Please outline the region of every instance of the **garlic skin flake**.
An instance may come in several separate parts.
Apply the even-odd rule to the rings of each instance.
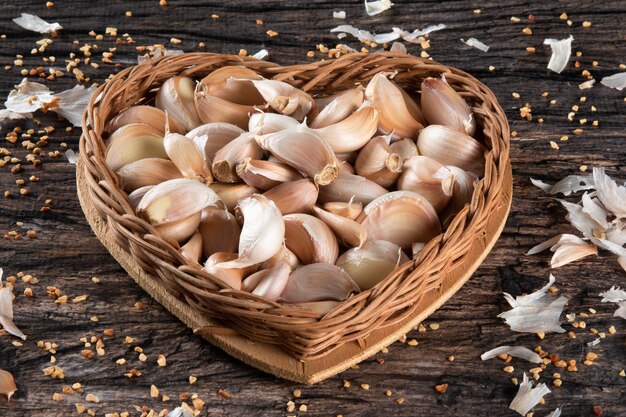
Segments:
[[[525,372],[523,375],[523,380],[515,397],[509,406],[509,409],[513,410],[524,416],[534,407],[538,404],[545,395],[551,392],[544,383],[540,383],[535,387],[533,387],[533,383],[529,381],[529,380]]]
[[[559,74],[564,70],[568,63],[571,55],[571,46],[574,39],[571,34],[567,39],[558,40],[556,39],[545,39],[543,44],[551,46],[552,54],[549,62],[547,68]]]
[[[530,178],[532,184],[541,189],[545,192],[552,195],[562,193],[565,197],[580,191],[594,189],[595,185],[594,180],[592,176],[570,175],[559,181],[553,185],[548,184],[540,180]]]
[[[461,42],[462,42],[471,47],[473,47],[482,51],[482,52],[486,52],[489,50],[489,46],[488,46],[482,42],[474,38],[470,38],[466,40],[460,38]]]
[[[617,73],[610,76],[603,77],[600,83],[610,88],[618,89],[620,91],[626,88],[626,72],[620,72],[622,73]]]
[[[391,8],[395,4],[388,0],[378,0],[372,1],[364,0],[364,3],[366,12],[369,16],[373,16],[381,13]]]
[[[13,322],[14,313],[13,312],[13,295],[10,288],[5,286],[0,289],[0,326],[11,334],[24,340],[26,339],[26,335],[20,331],[18,327]],[[3,269],[0,267],[0,286],[2,283]]]
[[[37,32],[42,34],[47,33],[54,34],[59,30],[63,28],[59,23],[49,23],[37,16],[26,13],[21,13],[20,17],[12,19],[14,23],[23,28],[30,31]]]
[[[551,268],[557,268],[590,255],[597,255],[597,248],[592,244],[586,242],[577,236],[570,234],[563,234],[554,237],[530,249],[525,255],[532,255],[543,251],[549,248],[554,254],[551,261]]]
[[[501,354],[504,354],[523,359],[533,363],[542,363],[542,358],[536,353],[532,351],[527,348],[520,346],[501,346],[490,350],[486,352],[481,355],[481,360],[485,361],[486,360],[496,357]]]
[[[618,309],[614,313],[614,317],[620,317],[626,320],[626,292],[618,287],[612,286],[611,289],[599,294],[603,297],[601,302],[610,302],[618,304]]]

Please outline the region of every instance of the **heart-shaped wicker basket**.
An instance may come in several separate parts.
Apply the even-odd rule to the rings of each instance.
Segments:
[[[434,62],[403,54],[379,53],[370,55],[361,53],[348,54],[338,59],[291,66],[283,66],[247,57],[206,53],[191,53],[176,56],[157,58],[122,71],[97,89],[84,116],[78,167],[79,195],[86,215],[99,238],[123,266],[148,292],[202,335],[213,342],[233,330],[259,346],[266,344],[277,346],[301,363],[319,360],[338,348],[355,342],[362,351],[372,346],[367,337],[375,331],[402,323],[416,324],[409,318],[424,317],[424,296],[436,293],[452,270],[461,268],[454,281],[444,285],[447,291],[434,306],[438,306],[453,294],[478,266],[499,235],[510,204],[509,125],[492,91],[467,73]],[[311,312],[270,301],[243,291],[226,288],[223,283],[190,263],[178,253],[178,248],[160,238],[152,226],[134,214],[116,176],[105,163],[105,143],[103,137],[107,122],[122,110],[132,105],[151,102],[160,85],[170,77],[181,74],[200,79],[215,69],[228,65],[244,66],[265,77],[287,82],[313,95],[324,95],[366,83],[377,73],[383,71],[396,73],[393,80],[403,87],[412,86],[415,91],[425,77],[445,75],[446,80],[471,106],[477,122],[477,138],[487,146],[485,173],[477,185],[471,202],[454,219],[443,233],[430,241],[416,259],[400,266],[374,288],[351,297],[323,318]],[[234,355],[265,370],[271,370],[242,355]],[[402,336],[396,332],[393,340],[385,339],[388,343]],[[352,364],[344,361],[340,367],[344,368]],[[190,319],[189,314],[203,319]],[[291,377],[286,371],[281,376]]]

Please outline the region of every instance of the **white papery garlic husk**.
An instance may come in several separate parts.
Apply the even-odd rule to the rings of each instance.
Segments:
[[[202,211],[202,217],[198,229],[202,237],[202,246],[204,256],[208,258],[213,254],[219,252],[223,252],[232,253],[238,250],[241,228],[237,220],[234,215],[224,209],[213,207],[208,207]]]
[[[147,105],[137,105],[125,109],[107,123],[106,130],[108,133],[112,133],[116,130],[126,125],[133,124],[145,124],[158,131],[163,135],[165,134],[166,119],[166,115],[164,111],[156,107]],[[176,121],[173,117],[168,116],[168,121],[169,127],[172,132],[184,134],[185,130],[183,126]]]
[[[155,106],[167,113],[169,118],[173,118],[181,126],[187,131],[189,131],[200,125],[201,121],[194,101],[196,84],[194,80],[188,77],[182,76],[177,76],[167,80],[161,87],[156,97]]]
[[[476,124],[471,109],[465,100],[451,87],[444,80],[437,78],[427,78],[422,82],[421,91],[421,103],[424,114],[429,124],[434,125],[443,125],[471,136],[476,132]]]
[[[259,193],[259,190],[244,183],[234,184],[228,184],[216,182],[210,184],[210,188],[215,191],[224,205],[229,211],[234,212],[237,205],[240,200],[253,194]]]
[[[201,212],[196,212],[185,218],[175,221],[156,226],[155,227],[161,237],[177,241],[179,244],[185,241],[197,230],[201,217]]]
[[[375,199],[388,193],[388,190],[384,188],[372,181],[364,177],[342,172],[335,181],[328,185],[319,188],[319,199],[323,202],[348,202],[353,201],[358,203],[367,204]]]
[[[359,287],[350,276],[340,268],[334,265],[325,263],[316,263],[303,266],[292,272],[285,288],[279,297],[279,301],[290,303],[305,303],[323,301],[342,301],[349,297],[352,293],[359,293]]]
[[[260,113],[258,112],[251,115],[248,124],[248,130],[255,133],[257,135],[264,135],[277,132],[283,130],[294,128],[300,125],[298,121],[292,117],[274,113]]]
[[[285,164],[278,162],[274,162],[263,160],[258,160],[250,158],[246,158],[237,165],[236,170],[238,176],[246,183],[261,190],[265,191],[284,183],[301,180],[303,177],[298,171]]]
[[[142,124],[129,124],[115,131],[108,140],[108,146],[106,156],[106,163],[114,172],[123,167],[123,166],[144,158],[160,158],[167,159],[167,155],[164,148],[163,139],[163,135],[157,130]]]
[[[363,291],[373,288],[378,283],[382,280],[399,265],[410,260],[399,246],[391,242],[380,240],[371,240],[364,243],[362,247],[350,249],[340,256],[336,262],[337,265],[350,275]]]
[[[283,215],[295,213],[309,212],[316,202],[318,197],[319,191],[317,186],[309,178],[296,181],[283,183],[263,193],[263,195],[274,202]]]
[[[130,192],[148,185],[156,185],[167,180],[184,177],[171,160],[156,158],[144,158],[125,165],[116,172],[120,179],[120,184],[126,192]]]
[[[263,155],[263,151],[256,141],[253,133],[245,133],[230,142],[216,153],[212,165],[212,171],[215,178],[222,182],[231,183],[240,182],[241,178],[236,174],[236,167],[238,163],[247,158],[257,159],[261,159]]]
[[[242,135],[245,131],[239,127],[230,123],[217,122],[206,124],[199,126],[186,134],[186,136],[193,140],[197,147],[204,152],[204,158],[207,164],[211,164],[217,152],[233,140]]]
[[[264,269],[253,274],[246,278],[243,282],[242,289],[250,292],[255,295],[261,296],[273,301],[277,300],[285,288],[288,282],[290,274],[292,270],[288,263],[282,262],[277,262],[272,268]]]
[[[392,242],[406,249],[410,249],[414,242],[427,242],[441,232],[441,225],[436,212],[427,199],[416,193],[407,191],[395,191],[378,198],[367,205],[358,219],[367,231],[369,240],[384,240]]]
[[[361,85],[351,89],[322,98],[315,98],[315,100],[319,114],[313,120],[310,125],[311,128],[318,129],[334,124],[343,120],[358,109],[363,104],[364,96],[364,89]]]
[[[392,152],[389,146],[389,137],[385,136],[378,136],[371,139],[361,150],[358,155],[354,166],[357,174],[362,176],[378,184],[383,187],[390,187],[396,182],[402,171],[402,161],[399,155]]]
[[[204,93],[233,103],[251,106],[262,105],[266,102],[253,84],[250,80],[259,80],[263,78],[252,70],[239,66],[225,66],[212,72],[200,81]]]
[[[202,243],[203,243],[201,234],[197,230],[189,239],[180,249],[180,254],[187,259],[192,262],[199,263],[201,259],[203,252]]]
[[[335,234],[339,240],[349,247],[361,247],[367,238],[367,232],[361,224],[355,221],[339,215],[324,210],[314,205],[312,208],[314,215],[327,224]]]
[[[283,216],[285,227],[285,244],[289,250],[293,252],[303,264],[323,263],[334,264],[338,255],[338,245],[334,234],[330,227],[321,220],[311,215],[299,213],[294,213]]]
[[[357,202],[349,201],[351,202],[330,202],[324,203],[322,207],[327,211],[347,218],[355,221],[362,212],[363,208],[363,203]]]
[[[455,182],[455,175],[451,170],[435,160],[426,156],[414,156],[404,162],[403,171],[398,180],[398,190],[415,192],[426,198],[431,204],[437,213],[441,212],[446,206],[450,200],[453,194]]]
[[[303,91],[284,82],[280,81],[263,79],[264,80],[253,80],[252,82],[259,92],[271,107],[280,114],[290,116],[301,122],[312,110],[315,110],[315,103],[311,96]]]
[[[362,107],[346,118],[340,121],[322,128],[312,129],[317,133],[329,144],[334,152],[339,153],[353,152],[363,147],[377,131],[379,119],[379,112],[372,106],[365,103]]]
[[[168,132],[165,135],[163,142],[165,150],[168,156],[185,178],[196,179],[205,183],[211,183],[213,179],[211,172],[206,162],[202,150],[195,144],[193,140],[181,134]]]
[[[430,157],[446,165],[456,166],[464,170],[469,171],[477,175],[483,175],[485,162],[484,153],[488,150],[473,138],[463,133],[448,127],[440,125],[429,125],[420,132],[417,143],[419,154]]]
[[[403,162],[410,158],[419,154],[415,141],[407,138],[403,138],[405,139],[398,140],[390,144],[390,148],[392,152],[398,154]]]

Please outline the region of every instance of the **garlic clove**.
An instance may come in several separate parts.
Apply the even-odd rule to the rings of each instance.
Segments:
[[[324,222],[347,247],[361,247],[367,238],[367,233],[363,226],[355,221],[347,218],[324,210],[314,205],[312,209],[315,216]]]
[[[263,155],[263,151],[256,142],[254,134],[246,132],[230,142],[216,153],[213,160],[212,169],[213,175],[221,182],[231,183],[240,182],[241,178],[237,175],[236,170],[237,164],[246,158],[261,159]]]
[[[308,212],[317,200],[319,191],[315,184],[309,178],[296,181],[283,183],[267,191],[263,195],[268,199],[273,201],[283,215],[302,212]]]
[[[475,133],[476,126],[471,109],[465,100],[451,87],[442,79],[429,77],[422,82],[421,89],[421,101],[423,112],[429,124],[443,125],[471,136]]]
[[[319,113],[310,124],[311,128],[317,129],[326,127],[339,122],[343,120],[353,113],[363,104],[364,98],[364,89],[361,85],[356,87],[324,98],[316,98],[315,100]]]
[[[315,103],[311,96],[303,91],[283,81],[271,80],[264,79],[262,80],[253,80],[251,81],[268,104],[279,113],[285,115],[290,116],[299,121],[303,120],[305,116],[315,109]]]
[[[186,134],[186,136],[193,140],[197,147],[202,150],[206,163],[210,164],[213,160],[217,152],[246,131],[232,124],[220,122],[215,122],[201,125]]]
[[[201,259],[203,250],[202,247],[202,236],[197,230],[189,239],[180,249],[179,251],[181,255],[193,263],[199,263]]]
[[[339,166],[340,171],[340,175],[341,173],[356,174],[356,172],[353,166],[347,162],[343,161],[345,162],[341,162]]]
[[[256,295],[261,296],[273,301],[277,300],[287,285],[291,271],[291,267],[286,262],[279,262],[274,267],[257,272],[244,280],[243,290],[255,284],[253,289],[249,291]]]
[[[106,130],[109,134],[126,125],[133,124],[145,124],[158,131],[163,135],[165,134],[166,116],[164,111],[156,107],[145,105],[136,105],[128,108],[124,110],[107,123]],[[169,127],[172,132],[185,134],[185,128],[172,117],[168,116]]]
[[[252,106],[257,105],[263,105],[265,101],[253,84],[248,80],[259,80],[263,78],[255,72],[247,68],[240,66],[225,66],[213,71],[199,82],[203,89],[206,95],[214,96],[233,103]]]
[[[391,242],[380,240],[366,241],[362,247],[350,249],[340,256],[336,262],[336,264],[352,277],[362,291],[368,290],[372,288],[381,281],[399,265],[410,260],[399,246]]]
[[[327,211],[341,216],[352,220],[356,220],[361,213],[363,209],[363,204],[359,202],[328,202],[323,204],[323,208]]]
[[[425,156],[414,156],[404,162],[404,169],[398,181],[398,190],[415,192],[421,195],[427,199],[438,213],[444,209],[450,200],[455,182],[455,176],[453,172],[442,164],[432,158]]]
[[[202,182],[209,183],[212,181],[212,175],[210,170],[206,163],[203,153],[199,147],[189,138],[183,135],[176,133],[166,133],[163,142],[165,150],[168,156],[185,178],[189,178],[196,179]]]
[[[394,142],[389,145],[392,152],[398,154],[403,162],[412,157],[418,155],[418,149],[416,144],[414,140],[409,139],[405,138]]]
[[[323,138],[331,147],[334,152],[342,153],[355,151],[364,146],[377,131],[379,119],[379,113],[375,108],[370,105],[365,105],[343,120],[325,127],[313,130]]]
[[[255,111],[254,106],[243,105],[234,103],[215,96],[208,95],[202,90],[202,86],[199,85],[195,95],[195,99],[197,112],[201,121],[197,126],[203,123],[205,124],[219,122],[223,122],[235,125],[243,129],[247,127],[249,118],[249,114]]]
[[[470,203],[474,192],[475,182],[479,179],[476,175],[454,166],[446,166],[454,175],[455,179],[452,188],[452,196],[450,202],[447,207],[442,218],[451,217],[463,209],[465,205]]]
[[[326,185],[332,183],[339,173],[339,163],[332,149],[325,140],[313,131],[305,127],[298,127],[286,130],[261,136],[256,136],[257,141],[261,147],[272,153],[275,157],[306,175],[319,185]]]
[[[452,165],[479,175],[484,174],[485,156],[486,148],[473,138],[463,133],[445,126],[437,125],[429,125],[420,132],[417,142],[418,149],[420,154],[435,159],[445,165]]]
[[[202,217],[198,229],[202,237],[204,256],[208,258],[215,253],[220,252],[227,252],[232,253],[238,250],[241,228],[234,215],[223,209],[212,207],[206,207],[202,212]]]
[[[395,191],[378,198],[367,205],[358,219],[365,229],[370,240],[384,240],[392,242],[404,248],[410,249],[412,244],[416,242],[427,242],[441,232],[441,225],[436,212],[430,203],[419,194],[407,191]]]
[[[135,212],[139,203],[143,197],[148,191],[154,187],[154,185],[149,185],[138,188],[129,194],[128,195],[128,200],[129,204]]]
[[[244,183],[238,184],[231,184],[217,183],[218,182],[210,184],[210,188],[214,190],[229,211],[233,213],[237,205],[240,200],[251,195],[259,192],[259,190]]]
[[[279,162],[274,162],[247,158],[236,165],[236,170],[237,174],[245,183],[249,185],[265,191],[287,182],[296,181],[304,178],[299,172],[287,165]]]
[[[117,171],[122,188],[127,192],[131,192],[142,187],[150,185],[155,185],[168,180],[183,177],[172,161],[166,159],[156,158],[144,158],[125,165]]]
[[[199,212],[206,207],[219,203],[219,197],[211,188],[197,181],[189,179],[172,179],[156,185],[145,194],[137,206],[137,214],[155,226],[177,221],[188,217],[195,213]]]
[[[283,262],[288,264],[293,271],[299,266],[300,266],[300,262],[296,255],[285,246],[284,246],[271,258],[266,261],[261,265],[261,269],[271,268],[278,263]]]
[[[256,268],[254,267],[242,268],[226,266],[231,262],[236,261],[238,257],[237,253],[218,252],[210,256],[206,261],[203,268],[206,272],[225,283],[229,287],[237,290],[241,290],[243,279],[249,274],[255,272]]]
[[[408,110],[412,117],[425,127],[427,124],[426,118],[424,116],[419,104],[411,97],[411,95],[402,88],[400,88],[400,92],[401,92]]]
[[[160,158],[167,159],[167,155],[164,148],[163,141],[163,135],[158,131],[146,125],[140,124],[129,124],[115,131],[108,140],[108,146],[106,156],[106,163],[114,172],[123,167],[123,166],[144,158]]]
[[[352,293],[359,293],[359,287],[350,276],[340,268],[334,265],[322,263],[316,263],[301,267],[291,273],[286,286],[278,300],[289,303],[305,303],[321,301],[342,301],[349,297]]]
[[[201,212],[196,212],[185,218],[175,221],[160,225],[155,227],[161,237],[165,239],[176,240],[179,244],[185,241],[197,230],[201,217]]]
[[[294,253],[303,264],[324,263],[334,264],[338,254],[338,245],[333,231],[321,220],[308,214],[296,213],[283,216],[285,227],[285,246]]]
[[[238,258],[218,265],[223,268],[243,268],[261,263],[269,259],[281,249],[285,236],[285,225],[282,215],[274,203],[262,195],[254,194],[241,200],[236,209],[238,216],[243,218],[243,225],[239,240]]]
[[[294,128],[300,125],[298,121],[292,117],[273,113],[262,113],[258,112],[251,115],[248,124],[248,130],[255,133],[257,135],[264,135],[277,132],[283,130]]]
[[[364,177],[347,173],[341,173],[334,182],[326,186],[320,187],[319,194],[319,199],[323,202],[345,202],[354,201],[360,203],[367,204],[379,197],[388,193],[387,190],[374,182]]]
[[[395,183],[402,171],[402,161],[399,155],[391,151],[388,141],[388,137],[382,136],[378,136],[371,139],[360,151],[355,163],[355,169],[358,174],[384,187],[389,187]]]
[[[17,391],[17,388],[12,374],[7,371],[0,369],[0,395],[7,395],[7,401],[11,399],[12,395]]]
[[[167,80],[158,91],[155,102],[155,106],[168,114],[168,118],[172,118],[187,131],[189,131],[200,125],[201,121],[196,109],[194,101],[195,81],[188,77],[182,76],[177,76]]]
[[[402,89],[388,79],[384,73],[379,72],[369,82],[365,90],[365,96],[379,112],[380,116],[379,126],[379,130],[386,134],[392,133],[396,136],[403,138],[413,138],[417,137],[418,132],[423,128],[422,124],[414,118],[405,101],[405,97],[402,92]]]

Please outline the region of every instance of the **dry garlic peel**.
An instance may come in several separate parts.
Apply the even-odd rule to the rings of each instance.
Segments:
[[[177,76],[167,80],[161,87],[156,97],[155,106],[165,112],[187,131],[189,131],[200,125],[201,121],[197,111],[194,99],[195,97],[195,90],[196,84],[192,78],[181,76]]]
[[[182,178],[183,176],[171,160],[159,158],[144,158],[125,165],[116,172],[120,180],[120,184],[125,191],[130,192],[149,185],[156,185],[160,183],[171,179]]]
[[[285,232],[285,244],[289,250],[293,252],[303,264],[323,263],[334,264],[338,256],[338,244],[333,232],[329,226],[321,220],[311,215],[299,213],[289,214],[284,216]]]
[[[106,163],[113,171],[117,171],[123,166],[138,160],[146,158],[160,158],[167,159],[167,155],[164,148],[163,139],[163,135],[158,131],[146,125],[140,124],[129,124],[115,131],[108,140],[108,146],[106,156]]]

